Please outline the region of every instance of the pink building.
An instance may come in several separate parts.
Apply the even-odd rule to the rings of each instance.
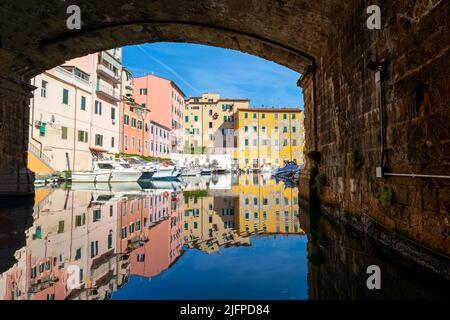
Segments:
[[[170,152],[178,153],[182,153],[184,144],[183,137],[184,125],[183,116],[185,95],[182,91],[173,81],[153,75],[146,76],[134,79],[134,96],[137,103],[150,110],[150,118],[155,122],[167,128],[170,128],[171,133],[170,138]]]
[[[152,120],[150,123],[150,151],[149,155],[154,157],[165,158],[169,158],[171,150],[171,130],[167,127],[156,122]]]

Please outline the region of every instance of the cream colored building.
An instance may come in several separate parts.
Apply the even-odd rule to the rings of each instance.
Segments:
[[[235,129],[236,113],[238,109],[244,109],[249,107],[249,99],[222,99],[219,94],[213,93],[205,93],[200,97],[190,97],[186,102],[184,115],[185,119],[185,153],[196,154],[206,153],[211,154],[231,154],[235,146],[235,140],[234,133]]]
[[[53,68],[39,75],[32,79],[32,84],[37,87],[30,103],[30,135],[29,140],[30,146],[29,167],[38,173],[45,171],[45,165],[56,171],[75,170],[89,170],[91,166],[91,153],[89,149],[92,100],[92,69],[89,64],[89,56],[78,59],[81,64],[76,66],[70,62],[64,65]]]

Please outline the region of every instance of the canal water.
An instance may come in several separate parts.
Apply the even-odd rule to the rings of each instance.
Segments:
[[[415,298],[436,299],[449,298],[448,283],[419,269],[414,265],[368,239],[344,226],[336,225],[318,212],[306,212],[298,207],[298,189],[291,184],[260,175],[221,176],[185,178],[180,182],[136,183],[96,185],[80,184],[37,189],[34,203],[3,204],[0,208],[0,299],[258,299],[408,299]],[[381,290],[368,290],[366,283],[369,276],[366,271],[370,265],[379,265],[381,273]]]

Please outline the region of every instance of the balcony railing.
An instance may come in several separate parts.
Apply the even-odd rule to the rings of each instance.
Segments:
[[[43,162],[49,167],[52,168],[51,163],[52,162],[50,158],[47,156],[38,148],[30,142],[29,141],[28,150],[28,151],[38,158]]]
[[[99,63],[97,66],[97,72],[109,78],[115,82],[118,83],[120,82],[120,76],[116,74],[115,73],[115,72],[103,64]]]
[[[117,91],[113,89],[109,88],[105,86],[99,85],[98,87],[97,85],[96,91],[98,94],[102,94],[116,101],[120,101],[120,93]]]

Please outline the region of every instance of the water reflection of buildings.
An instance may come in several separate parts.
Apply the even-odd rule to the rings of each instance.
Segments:
[[[232,192],[238,196],[238,209],[240,213],[238,222],[241,234],[251,234],[255,233],[272,234],[304,234],[304,231],[300,228],[298,201],[298,188],[286,188],[283,183],[278,183],[274,180],[267,177],[255,175],[253,176],[243,175],[239,177],[239,183],[232,187]]]
[[[222,247],[250,245],[250,237],[256,229],[259,233],[302,233],[297,219],[296,190],[286,189],[272,181],[247,179],[242,176],[238,186],[221,189],[219,183],[212,189],[210,180],[202,179],[185,188],[185,192],[173,192],[169,189],[126,189],[113,192],[106,190],[66,190],[62,189],[48,190],[42,189],[36,199],[33,224],[25,233],[26,245],[15,252],[16,263],[0,276],[0,299],[109,299],[114,291],[128,283],[130,275],[154,277],[170,267],[183,253],[183,247],[195,248],[208,253],[216,252]],[[78,266],[76,277],[81,285],[75,289],[68,289],[70,266]]]
[[[26,231],[26,245],[15,253],[17,262],[7,271],[0,275],[0,299],[109,299],[113,291],[127,283],[129,274],[148,276],[156,275],[168,267],[182,252],[183,240],[181,226],[183,207],[183,199],[164,191],[143,192],[130,195],[85,191],[67,191],[58,188],[35,206],[33,226]],[[75,289],[68,289],[69,266],[78,266],[79,287]]]

